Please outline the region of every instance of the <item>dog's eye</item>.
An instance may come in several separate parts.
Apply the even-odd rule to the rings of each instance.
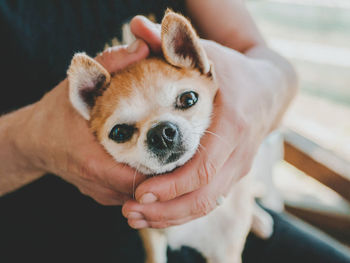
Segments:
[[[196,103],[198,100],[198,94],[195,92],[191,91],[187,91],[178,96],[176,103],[176,108],[182,109],[186,109],[191,107],[196,104]]]
[[[119,125],[115,125],[110,132],[109,137],[111,139],[117,142],[118,143],[122,143],[128,141],[132,136],[135,130],[135,127],[130,125],[124,124],[117,124]]]

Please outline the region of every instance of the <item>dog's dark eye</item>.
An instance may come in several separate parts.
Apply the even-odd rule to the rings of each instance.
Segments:
[[[176,108],[182,109],[186,109],[191,107],[196,104],[196,103],[198,100],[198,94],[195,92],[191,91],[187,91],[178,96],[176,103]]]
[[[110,132],[109,137],[111,139],[117,142],[118,143],[122,143],[128,141],[132,136],[135,130],[135,127],[130,125],[124,124],[117,124],[119,125],[115,125]]]

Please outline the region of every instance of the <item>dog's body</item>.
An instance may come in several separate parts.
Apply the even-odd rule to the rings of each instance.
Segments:
[[[252,226],[255,233],[259,231],[259,235],[264,238],[268,237],[272,232],[270,218],[266,216],[265,212],[255,205],[252,190],[251,178],[248,175],[235,185],[230,193],[226,197],[224,202],[212,212],[205,216],[181,225],[167,228],[163,230],[147,229],[141,230],[141,235],[145,244],[147,259],[147,263],[155,262],[162,263],[166,263],[166,251],[167,245],[174,250],[178,250],[183,246],[187,246],[195,249],[201,253],[206,259],[208,263],[237,263],[241,262],[241,254],[244,247],[246,237]],[[256,220],[254,226],[253,219]]]
[[[112,76],[98,63],[84,54],[75,54],[68,72],[70,95],[70,99],[73,105],[82,116],[89,121],[90,128],[107,151],[119,162],[126,163],[145,174],[158,174],[168,172],[185,163],[196,153],[201,137],[210,124],[213,102],[217,89],[214,71],[190,23],[180,15],[168,11],[162,22],[162,47],[164,58],[150,58],[137,63]],[[272,230],[272,219],[254,204],[254,189],[251,176],[247,176],[235,185],[223,203],[222,197],[218,199],[218,208],[206,216],[180,226],[171,227],[163,230],[147,229],[141,231],[141,236],[144,242],[148,263],[165,263],[167,245],[174,249],[189,245],[201,252],[209,262],[240,262],[241,254],[247,234],[251,228],[262,237],[268,237]]]

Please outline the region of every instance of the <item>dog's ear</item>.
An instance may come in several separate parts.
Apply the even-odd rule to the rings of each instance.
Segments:
[[[206,54],[193,27],[187,19],[181,15],[168,10],[167,11],[162,21],[161,28],[161,33],[162,49],[165,59],[172,65],[183,68],[197,68],[204,74],[210,73],[211,67]]]
[[[110,80],[110,75],[103,66],[93,59],[88,56],[84,53],[78,53],[74,55],[67,73],[68,74],[69,88],[69,97],[72,104],[75,108],[85,119],[90,120],[90,110],[94,105],[97,97],[100,96],[109,84]]]

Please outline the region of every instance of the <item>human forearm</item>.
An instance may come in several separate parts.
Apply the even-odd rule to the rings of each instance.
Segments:
[[[227,47],[240,52],[250,58],[252,62],[251,70],[256,72],[254,74],[260,86],[252,87],[251,91],[237,89],[246,100],[254,103],[249,104],[246,112],[254,114],[256,118],[263,119],[268,131],[276,127],[296,92],[297,88],[296,74],[293,68],[288,61],[272,50],[267,45],[242,0],[221,0],[219,5],[215,0],[189,0],[186,2],[188,11],[201,33],[203,37],[213,40]],[[225,66],[240,67],[239,62],[233,60],[231,64]],[[220,71],[218,64],[216,67],[218,72]],[[244,98],[240,98],[239,104]],[[256,104],[253,102],[256,97]],[[225,68],[221,69],[225,72]],[[253,105],[257,107],[250,107]]]
[[[271,93],[270,96],[276,96],[277,100],[275,103],[275,108],[270,109],[274,112],[270,129],[274,129],[278,125],[281,120],[291,101],[295,96],[298,88],[297,77],[296,73],[292,65],[284,58],[277,53],[266,46],[259,46],[259,45],[252,48],[246,52],[247,56],[255,60],[259,60],[263,62],[271,64],[270,77],[271,86],[268,87]]]
[[[186,6],[187,10],[192,20],[196,25],[201,37],[215,41],[223,45],[234,49],[242,53],[251,48],[257,45],[265,45],[265,42],[252,18],[247,10],[243,0],[224,0],[220,1],[212,0],[186,0]]]
[[[18,136],[25,140],[28,131],[24,130],[25,122],[29,119],[33,106],[31,105],[11,113],[4,115],[0,118],[0,163],[1,161],[0,170],[0,196],[17,189],[43,175],[43,171],[34,167],[22,151],[18,142]]]

